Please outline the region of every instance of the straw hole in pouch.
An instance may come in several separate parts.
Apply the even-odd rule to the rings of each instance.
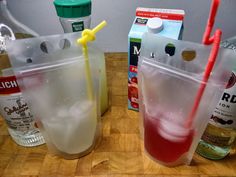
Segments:
[[[59,45],[60,49],[65,49],[70,48],[71,44],[69,40],[67,39],[62,39],[59,41]]]
[[[43,52],[48,54],[52,52],[53,50],[53,46],[49,41],[45,41],[41,43],[40,46],[41,51],[43,51]]]
[[[26,61],[26,63],[32,63],[33,62],[31,58],[27,58]]]
[[[196,51],[192,49],[184,49],[182,52],[182,59],[185,61],[191,61],[195,59],[197,54],[196,55]]]
[[[173,56],[175,53],[176,48],[174,44],[168,43],[165,48],[165,53],[170,56]]]

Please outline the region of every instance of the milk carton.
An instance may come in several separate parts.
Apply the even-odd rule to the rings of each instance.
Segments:
[[[137,69],[138,57],[140,52],[141,44],[141,39],[144,32],[147,32],[147,27],[146,25],[149,19],[155,17],[161,18],[163,23],[163,30],[157,34],[160,35],[171,38],[176,39],[181,39],[182,37],[183,25],[183,21],[185,14],[184,10],[168,9],[143,8],[140,7],[136,9],[136,16],[128,36],[128,44],[129,48],[128,51],[128,108],[134,110],[138,111],[139,106],[138,101],[138,96]]]

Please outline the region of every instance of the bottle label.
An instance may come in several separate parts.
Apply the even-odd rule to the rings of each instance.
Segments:
[[[236,129],[236,83],[236,72],[233,71],[225,90],[221,98],[212,115],[209,123],[215,126],[222,128],[229,128]]]
[[[201,139],[208,143],[212,144],[213,145],[221,147],[227,147],[231,146],[234,140],[235,139],[233,139],[229,136],[225,136],[225,137],[212,134],[210,132],[206,131],[205,131]]]
[[[75,32],[83,31],[84,29],[84,22],[82,21],[78,22],[76,22],[72,23],[72,31]]]
[[[213,144],[208,144],[207,142],[200,140],[200,141],[196,150],[197,153],[206,158],[214,160],[218,160],[222,159],[229,153],[230,149],[231,148],[221,148],[217,146],[211,145]]]
[[[0,94],[3,95],[8,95],[18,93],[20,93],[20,90],[16,80],[15,76],[11,76],[7,77],[0,77]]]
[[[10,76],[8,77],[0,77],[0,111],[1,115],[5,118],[6,122],[11,129],[18,131],[25,131],[32,130],[35,128],[35,124],[33,119],[33,115],[31,114],[29,109],[23,98],[16,80],[15,76]]]

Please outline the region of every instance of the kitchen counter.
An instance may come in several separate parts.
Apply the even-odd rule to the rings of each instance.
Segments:
[[[162,166],[149,159],[144,151],[143,142],[139,135],[139,122],[138,113],[127,109],[127,53],[107,53],[106,60],[108,79],[110,105],[109,109],[102,118],[102,139],[100,143],[94,151],[88,155],[82,158],[74,160],[66,160],[53,155],[48,152],[46,145],[42,145],[34,148],[24,148],[14,143],[8,134],[4,121],[0,117],[0,177],[7,177],[70,177],[79,176],[87,177],[91,176],[96,177],[156,177],[170,176],[177,177],[181,176],[186,177],[227,176],[236,176],[236,154],[221,161],[211,161],[203,158],[199,155],[195,154],[190,166],[181,166],[170,168]]]

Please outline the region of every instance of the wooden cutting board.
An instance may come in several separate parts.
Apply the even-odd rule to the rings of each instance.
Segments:
[[[127,74],[128,68],[127,53],[107,53],[106,58],[107,74],[108,80],[110,105],[109,109],[102,118],[102,140],[94,151],[88,155],[82,158],[74,160],[66,160],[53,155],[48,152],[46,145],[32,148],[26,148],[19,146],[13,142],[8,133],[4,121],[0,117],[0,177],[72,177],[76,176],[87,177],[91,176],[96,177],[155,177],[153,176],[162,177],[195,177],[218,176],[236,176],[236,154],[219,161],[213,161],[207,160],[196,154],[195,154],[192,162],[190,166],[181,166],[170,168],[162,166],[156,163],[149,158],[144,151],[142,138],[140,138],[139,117],[138,113],[127,109]]]

